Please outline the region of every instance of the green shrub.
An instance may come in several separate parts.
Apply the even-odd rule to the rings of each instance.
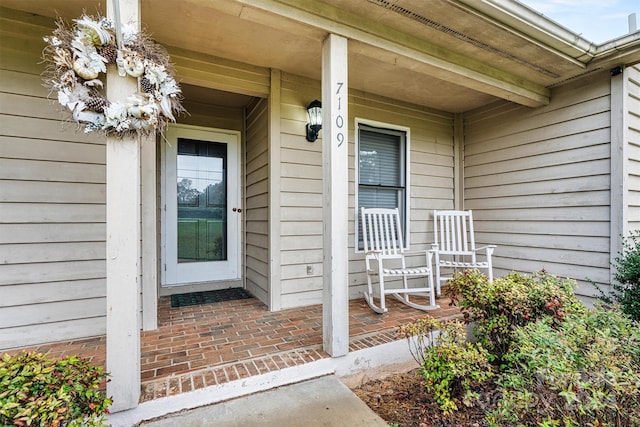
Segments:
[[[640,426],[640,328],[622,313],[598,308],[589,312],[568,314],[563,322],[554,322],[550,316],[516,329],[513,334],[513,342],[510,350],[504,357],[506,368],[497,381],[502,389],[502,396],[497,409],[490,413],[487,419],[492,425],[514,424],[518,425],[607,426]]]
[[[459,305],[467,322],[474,323],[474,333],[479,341],[490,351],[491,357],[499,362],[508,350],[511,342],[514,329],[548,315],[557,322],[561,321],[566,314],[584,310],[584,306],[573,294],[575,282],[569,279],[560,279],[543,271],[529,276],[515,272],[489,283],[488,278],[477,270],[467,270],[456,274],[447,283],[446,294],[452,298],[453,303]]]
[[[426,317],[410,323],[401,325],[398,330],[399,335],[407,340],[410,352],[412,356],[421,367],[425,362],[425,354],[428,348],[434,345],[443,325],[443,321],[432,317]]]
[[[630,234],[629,238],[623,239],[623,249],[618,254],[613,265],[612,265],[615,270],[614,277],[615,282],[610,285],[610,292],[606,294],[600,290],[601,294],[600,298],[605,302],[609,304],[620,304],[622,311],[627,314],[636,321],[640,321],[640,230],[636,230]]]
[[[544,426],[610,426],[623,427],[640,425],[640,325],[619,310],[606,310],[600,306],[588,311],[573,294],[574,281],[558,278],[543,271],[531,276],[514,273],[489,283],[486,277],[475,269],[454,275],[447,292],[461,308],[468,322],[473,322],[478,343],[468,343],[462,322],[444,322],[428,318],[401,327],[400,332],[409,342],[412,354],[422,355],[421,362],[427,390],[445,413],[456,411],[459,397],[466,405],[477,401],[476,387],[497,374],[497,406],[487,414],[486,421],[491,426],[519,425]],[[488,361],[497,359],[502,363],[492,366]]]
[[[5,354],[0,361],[0,424],[18,426],[104,426],[104,414],[108,413],[108,406],[113,402],[99,390],[99,385],[108,376],[101,367],[92,366],[88,361],[72,356],[59,360],[55,360],[41,353],[33,353],[21,352],[14,356]]]
[[[457,410],[455,399],[461,397],[465,403],[469,403],[478,396],[473,390],[473,386],[480,384],[492,377],[492,370],[488,360],[488,353],[480,344],[468,342],[464,324],[460,321],[441,321],[431,318],[426,318],[410,324],[401,326],[400,333],[410,340],[410,344],[422,349],[422,365],[420,371],[426,382],[425,386],[428,393],[433,394],[434,399],[444,413],[449,413]],[[422,336],[428,338],[419,340]],[[414,349],[411,353],[418,353]]]

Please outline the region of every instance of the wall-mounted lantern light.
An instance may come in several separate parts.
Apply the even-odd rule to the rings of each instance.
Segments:
[[[310,142],[316,141],[319,132],[322,127],[322,106],[320,101],[314,99],[307,108],[308,115],[309,117],[309,121],[306,126],[306,139]]]

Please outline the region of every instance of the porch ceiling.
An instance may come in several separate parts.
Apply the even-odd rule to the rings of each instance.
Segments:
[[[291,73],[320,80],[322,41],[330,31],[349,38],[349,80],[352,88],[420,105],[452,112],[467,111],[501,98],[532,106],[548,103],[549,86],[587,72],[616,65],[620,58],[607,60],[607,54],[597,56],[597,47],[575,35],[572,43],[561,41],[559,35],[570,37],[571,33],[516,2],[487,0],[339,0],[180,0],[141,0],[143,25],[158,41],[164,44],[259,66],[279,69]],[[97,10],[104,14],[104,0],[0,0],[1,6],[51,17],[58,15],[71,19],[86,11],[91,14]],[[639,59],[640,33],[631,42],[617,48],[635,52]]]

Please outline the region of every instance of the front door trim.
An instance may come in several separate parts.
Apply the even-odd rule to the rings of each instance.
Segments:
[[[241,209],[240,132],[236,131],[188,125],[175,124],[169,126],[166,133],[166,144],[162,144],[161,179],[162,210],[161,243],[162,264],[161,269],[161,284],[163,288],[207,283],[237,281],[241,279],[241,252],[240,237],[242,233]],[[222,261],[181,264],[177,263],[177,213],[176,190],[176,159],[178,138],[183,138],[226,143],[228,168],[227,175],[227,234],[228,238],[227,261]]]

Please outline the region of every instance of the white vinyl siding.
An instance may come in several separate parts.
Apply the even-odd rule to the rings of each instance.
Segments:
[[[75,123],[63,123],[67,113],[47,98],[48,92],[42,85],[41,75],[43,68],[40,57],[44,44],[42,37],[50,33],[53,27],[52,21],[0,8],[0,29],[2,40],[0,47],[0,349],[65,339],[72,339],[103,334],[105,330],[105,235],[105,138],[76,131]]]
[[[585,278],[607,284],[609,274],[610,164],[610,90],[608,73],[599,73],[551,90],[551,103],[545,107],[530,109],[503,102],[465,114],[464,179],[464,195],[465,209],[473,209],[477,244],[496,244],[494,267],[497,277],[515,269],[527,273],[544,269],[553,274],[571,277],[579,281],[578,295],[591,296],[595,291]]]
[[[247,129],[245,153],[246,171],[246,190],[244,211],[246,244],[245,266],[246,287],[250,292],[264,303],[268,305],[269,279],[269,208],[268,204],[269,194],[268,158],[269,160],[267,100],[263,98],[247,107]]]

